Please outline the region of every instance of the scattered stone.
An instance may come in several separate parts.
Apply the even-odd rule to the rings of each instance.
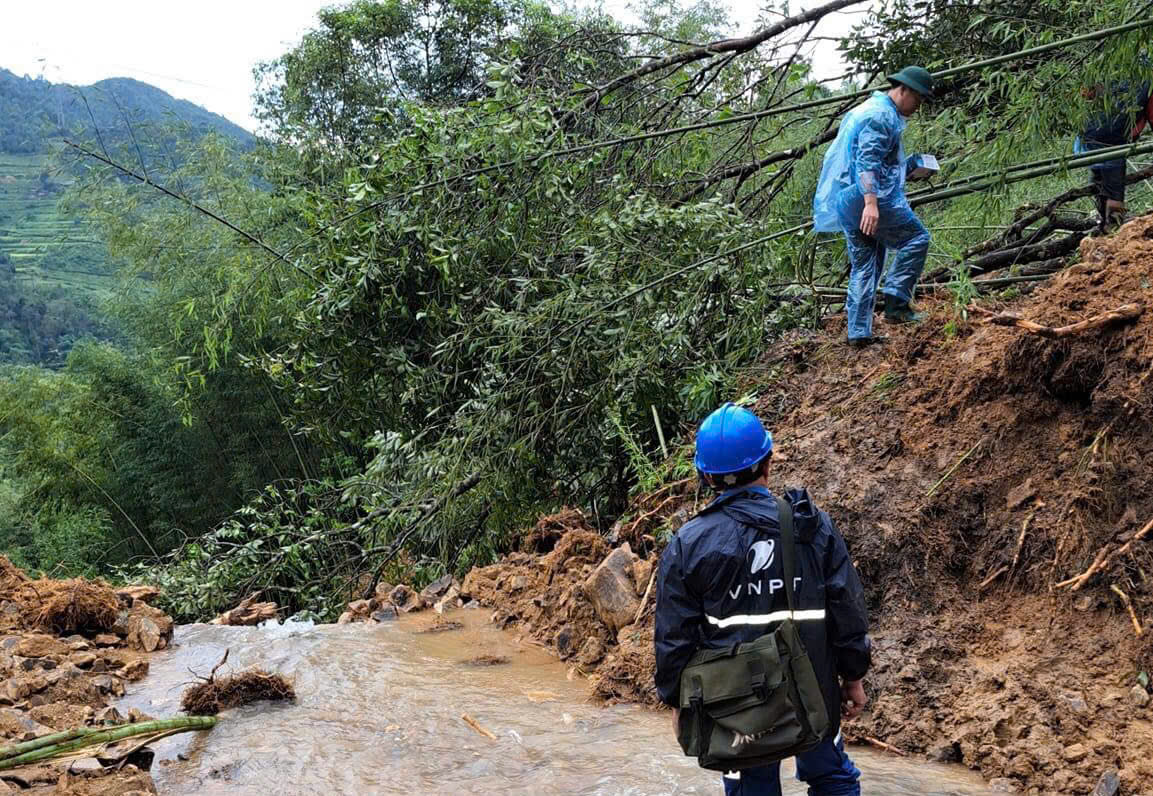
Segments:
[[[351,623],[355,621],[355,615],[350,611],[344,611],[337,620],[337,624],[346,624]]]
[[[994,792],[1009,793],[1017,793],[1018,789],[1015,782],[1008,778],[994,778],[989,781],[990,790]]]
[[[1087,757],[1088,751],[1084,745],[1077,743],[1064,748],[1062,754],[1065,760],[1072,763],[1079,762]]]
[[[462,661],[462,665],[473,666],[495,666],[508,664],[510,661],[509,657],[490,655],[486,654]]]
[[[554,645],[557,649],[559,656],[563,659],[570,657],[575,651],[575,634],[571,626],[566,625],[559,630],[554,639]]]
[[[68,645],[54,637],[40,634],[26,636],[19,640],[12,651],[14,655],[30,658],[42,658],[52,655],[66,656],[70,651]]]
[[[74,665],[83,669],[91,667],[97,661],[97,656],[90,652],[76,652],[69,656],[69,661]]]
[[[463,629],[464,625],[460,622],[449,620],[438,619],[434,624],[418,632],[431,634],[454,631]]]
[[[598,662],[604,657],[605,649],[602,640],[594,636],[586,638],[579,651],[577,657],[577,662],[582,665],[589,666]]]
[[[68,641],[68,646],[71,651],[86,651],[91,649],[92,645],[86,640],[81,639],[75,640]]]
[[[148,661],[143,659],[136,659],[130,661],[125,664],[121,671],[121,676],[128,681],[133,682],[143,679],[147,675],[150,665]]]
[[[460,596],[460,590],[453,584],[448,590],[433,606],[434,611],[438,614],[443,614],[447,611],[456,606]]]
[[[370,602],[367,600],[362,599],[348,603],[348,611],[356,615],[364,616],[369,614],[371,609]]]
[[[104,674],[92,678],[92,684],[103,693],[112,695],[116,697],[122,697],[125,691],[124,686],[124,681],[113,675]]]
[[[420,596],[425,602],[430,604],[434,603],[448,592],[454,585],[454,577],[450,574],[446,574],[431,583],[421,591]]]
[[[387,608],[373,612],[370,617],[374,622],[381,623],[392,621],[396,619],[398,615],[395,607],[390,606]]]
[[[119,725],[127,722],[125,717],[115,706],[110,706],[97,711],[93,719],[97,724],[106,725]]]
[[[55,731],[21,711],[11,708],[0,708],[0,734],[8,738],[18,738],[22,740],[30,740],[50,733]]]
[[[1119,772],[1115,769],[1111,769],[1106,771],[1102,774],[1090,796],[1116,796],[1120,788],[1120,781]]]
[[[142,712],[140,709],[134,707],[129,710],[128,719],[128,723],[137,723],[154,720],[151,716]]]
[[[639,601],[631,576],[631,569],[637,558],[627,543],[612,551],[593,572],[583,584],[585,594],[593,605],[600,619],[614,632],[632,623],[639,608]]]
[[[515,592],[525,589],[528,585],[528,579],[523,575],[515,575],[509,583],[510,590]]]
[[[108,633],[103,633],[95,636],[92,641],[96,646],[118,646],[121,640],[118,636]]]
[[[1073,713],[1083,714],[1088,712],[1088,706],[1081,693],[1077,692],[1063,694],[1063,699]]]
[[[77,773],[103,771],[104,767],[100,761],[94,757],[73,760],[69,765],[67,770],[71,773]]]
[[[149,652],[166,648],[171,639],[174,625],[170,617],[159,610],[145,603],[137,602],[132,608],[119,614],[114,630],[121,635],[130,646]],[[95,640],[100,645],[99,635]]]
[[[398,585],[389,593],[389,601],[403,613],[422,610],[425,606],[425,602],[423,598],[407,585]]]
[[[1147,690],[1140,685],[1134,685],[1130,691],[1130,700],[1137,708],[1144,708],[1149,704],[1151,697]]]

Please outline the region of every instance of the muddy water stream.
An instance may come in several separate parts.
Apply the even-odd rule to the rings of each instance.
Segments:
[[[451,616],[466,627],[451,632],[425,633],[436,617],[418,614],[384,625],[293,625],[254,628],[196,625],[178,627],[174,649],[151,658],[151,673],[122,700],[122,708],[135,706],[156,717],[176,715],[181,691],[195,672],[206,675],[229,648],[228,668],[258,665],[294,678],[298,698],[296,704],[257,704],[226,712],[210,733],[178,736],[159,742],[153,772],[161,794],[460,794],[591,794],[621,796],[720,793],[719,778],[680,755],[671,733],[669,715],[626,706],[603,709],[587,702],[587,685],[566,678],[566,667],[545,651],[489,625],[486,612],[462,609]],[[989,793],[981,781],[963,770],[899,758],[855,747],[850,752],[864,774],[863,791],[872,796],[975,796]],[[473,730],[460,717],[465,712],[497,737],[494,741]],[[805,793],[785,763],[785,794]],[[482,655],[509,659],[499,666],[465,663]]]

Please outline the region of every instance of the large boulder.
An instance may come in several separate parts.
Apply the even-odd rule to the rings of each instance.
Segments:
[[[632,578],[633,565],[639,560],[627,543],[611,552],[583,583],[583,591],[596,610],[598,616],[614,633],[633,623],[640,604]]]

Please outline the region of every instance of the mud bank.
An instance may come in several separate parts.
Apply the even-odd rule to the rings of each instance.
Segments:
[[[172,619],[146,602],[156,591],[141,586],[115,590],[102,583],[83,580],[32,580],[0,555],[0,745],[37,739],[58,731],[87,726],[108,726],[149,719],[137,710],[126,716],[108,705],[125,693],[125,683],[145,678],[149,668],[147,653],[167,647],[173,631]],[[0,771],[0,793],[23,791],[78,796],[155,793],[150,775],[130,762],[115,771],[106,772],[80,761],[75,767],[66,762],[27,766]]]
[[[1141,306],[1137,317],[1053,338],[976,314],[960,321],[944,301],[926,304],[931,318],[919,328],[890,330],[890,344],[856,352],[845,348],[836,318],[822,332],[797,334],[769,350],[746,389],[759,394],[756,409],[773,427],[779,450],[772,478],[778,487],[804,485],[840,525],[869,592],[877,662],[867,681],[872,699],[867,713],[847,731],[860,740],[870,736],[913,754],[968,765],[1004,790],[1031,793],[1153,794],[1153,738],[1147,676],[1153,657],[1147,618],[1153,613],[1153,548],[1143,539],[1153,526],[1153,378],[1153,215],[1130,222],[1114,237],[1083,241],[1080,262],[1021,299],[992,308],[1050,328],[1073,324],[1133,303]],[[690,481],[642,497],[606,541],[574,510],[543,519],[525,538],[522,550],[466,576],[461,595],[491,607],[497,624],[520,626],[589,678],[597,695],[607,700],[654,704],[650,581],[662,541],[693,513],[700,498]]]

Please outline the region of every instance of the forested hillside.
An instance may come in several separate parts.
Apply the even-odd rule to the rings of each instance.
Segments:
[[[43,364],[59,368],[76,341],[84,338],[113,339],[117,331],[100,308],[113,294],[116,284],[105,244],[81,218],[58,207],[65,190],[77,177],[76,160],[65,152],[65,137],[119,146],[136,136],[151,157],[176,157],[186,144],[211,132],[245,149],[253,143],[252,135],[221,117],[139,81],[123,78],[104,80],[91,86],[73,86],[22,77],[0,68],[0,362]]]

